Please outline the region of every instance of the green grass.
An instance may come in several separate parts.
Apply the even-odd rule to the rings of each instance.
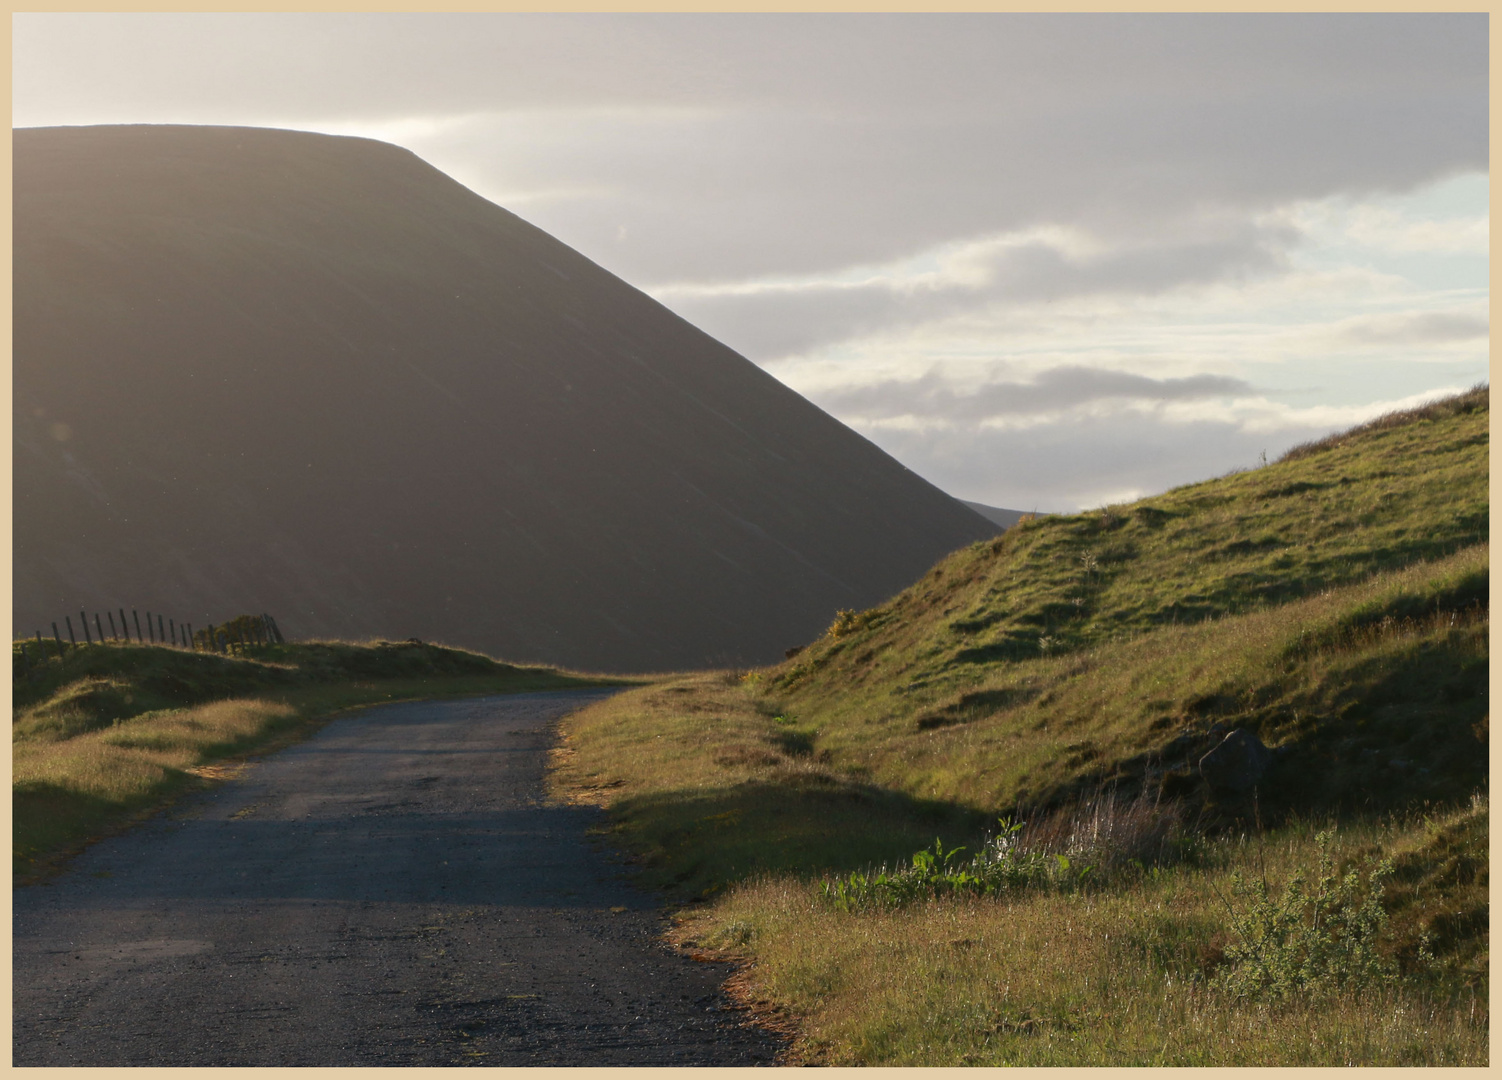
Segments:
[[[814,885],[795,876],[761,877],[733,887],[717,902],[685,909],[672,936],[678,944],[703,956],[742,961],[735,989],[753,1010],[797,1032],[792,1060],[829,1065],[944,1066],[968,1065],[1129,1066],[1485,1065],[1488,1058],[1485,976],[1469,984],[1434,968],[1407,968],[1390,936],[1379,945],[1404,976],[1393,983],[1264,1001],[1243,1001],[1222,985],[1234,920],[1227,904],[1238,905],[1230,875],[1238,868],[1266,873],[1277,893],[1292,875],[1317,869],[1319,854],[1312,826],[1284,826],[1259,838],[1225,837],[1209,845],[1200,864],[1118,880],[1099,890],[1029,891],[996,899],[956,896],[850,914],[828,902]],[[1446,828],[1485,830],[1486,807],[1482,803],[1441,821],[1368,824],[1337,833],[1337,855],[1347,863],[1373,852],[1414,853]],[[1389,924],[1411,913],[1398,904]]]
[[[70,650],[41,664],[23,664],[18,643],[13,647],[13,874],[18,884],[42,879],[84,845],[159,809],[182,794],[233,774],[236,763],[299,739],[341,710],[380,702],[604,685],[622,680],[577,675],[543,667],[518,667],[462,650],[421,643],[301,642],[250,647],[234,657],[147,645],[94,645]]]
[[[1123,506],[1038,520],[956,553],[892,601],[865,612],[838,612],[825,636],[773,669],[692,676],[625,693],[567,719],[553,777],[559,794],[607,806],[614,838],[634,854],[643,879],[687,903],[680,941],[748,964],[737,983],[745,1000],[796,1030],[795,1057],[845,1064],[1134,1064],[1483,1063],[1486,1058],[1486,813],[1471,802],[1486,783],[1489,593],[1486,388],[1294,450],[1278,462]],[[1282,1001],[1239,1001],[1219,973],[1255,898],[1232,880],[1268,879],[1272,904],[1294,874],[1319,878],[1315,831],[1331,826],[1342,870],[1391,857],[1371,971],[1398,971],[1390,986],[1297,993]],[[1210,791],[1195,765],[1233,728],[1250,729],[1279,754],[1249,798]],[[1004,816],[1026,821],[1018,867],[963,867]],[[945,881],[911,862],[936,841],[966,848]],[[973,869],[1006,884],[981,898],[953,885]],[[1044,872],[1057,854],[1097,870],[1093,877]],[[862,889],[888,900],[843,903]],[[884,864],[891,884],[870,886]]]
[[[1256,702],[1244,693],[1257,678],[1219,622],[1266,612],[1267,626],[1317,615],[1319,601],[1358,585],[1378,590],[1362,601],[1378,608],[1334,614],[1351,624],[1310,626],[1310,652],[1324,639],[1361,628],[1382,634],[1438,616],[1483,628],[1481,667],[1464,657],[1438,661],[1459,683],[1426,687],[1423,671],[1393,671],[1394,686],[1372,687],[1380,671],[1359,672],[1351,693],[1372,707],[1430,693],[1471,700],[1474,723],[1484,713],[1487,504],[1487,392],[1481,389],[1393,422],[1374,424],[1267,467],[1181,488],[1129,506],[1026,522],[991,542],[956,553],[887,605],[836,621],[827,635],[764,679],[778,706],[820,732],[820,745],[834,754],[853,753],[880,783],[920,784],[905,761],[930,753],[904,736],[915,727],[934,730],[1011,711],[1024,698],[1042,707],[1035,722],[1082,723],[1106,700],[1076,701],[1048,716],[1049,694],[1123,643],[1142,640],[1159,688],[1137,678],[1129,695],[1137,710],[1174,732],[1210,717],[1280,735],[1310,713],[1295,699]],[[1406,598],[1382,596],[1382,580],[1459,557],[1466,568],[1454,582],[1415,583]],[[1047,766],[1045,740],[1028,738],[1028,750],[1044,773],[1015,793],[1026,801],[1041,797],[1068,772]],[[1329,701],[1343,680],[1323,674],[1318,656],[1302,664],[1326,689],[1323,700],[1302,703],[1361,711],[1362,703]],[[1007,797],[944,780],[928,794],[960,799]],[[1109,760],[1096,730],[1064,743]],[[1229,645],[1207,664],[1196,660],[1214,641]],[[1434,668],[1433,657],[1416,656],[1419,667]],[[1376,669],[1397,658],[1378,655]]]

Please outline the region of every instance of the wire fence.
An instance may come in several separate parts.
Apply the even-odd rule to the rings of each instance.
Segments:
[[[242,615],[220,625],[210,624],[196,631],[191,624],[146,611],[143,631],[141,613],[131,608],[129,620],[123,607],[108,611],[93,613],[91,630],[89,614],[81,609],[79,627],[76,632],[70,615],[64,615],[67,640],[57,622],[52,622],[50,639],[37,629],[32,638],[18,638],[13,644],[21,673],[27,678],[50,662],[60,662],[70,651],[101,646],[146,645],[232,655],[253,646],[286,642],[274,618],[268,614]]]

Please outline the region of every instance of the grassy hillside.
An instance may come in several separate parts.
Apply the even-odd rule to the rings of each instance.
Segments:
[[[624,694],[570,719],[555,775],[560,793],[609,806],[618,840],[635,852],[646,879],[702,903],[685,910],[679,936],[686,945],[748,961],[740,989],[757,1007],[796,1023],[799,1055],[817,1061],[875,1064],[1141,1064],[1478,1063],[1486,1060],[1486,781],[1488,617],[1487,391],[1483,388],[1292,451],[1277,463],[1096,512],[1034,520],[948,557],[915,585],[875,610],[839,613],[825,635],[776,668],[695,677]],[[1196,763],[1234,729],[1254,732],[1274,753],[1253,789],[1210,788]],[[1272,925],[1295,953],[1267,960]]]
[[[301,737],[339,710],[385,701],[601,685],[605,680],[538,667],[515,667],[471,652],[412,641],[404,643],[305,642],[252,646],[233,656],[140,645],[100,645],[71,649],[38,665],[38,648],[29,642],[30,662],[13,645],[13,871],[19,883],[41,877],[84,844],[159,807],[177,795],[228,774],[249,754],[262,753]]]
[[[1431,782],[1420,779],[1421,760],[1402,784],[1368,791],[1366,770],[1318,793],[1324,802],[1404,801],[1474,787],[1464,736],[1486,712],[1485,616],[1487,601],[1487,391],[1482,390],[1291,453],[1276,465],[1186,487],[1128,506],[1029,522],[947,559],[887,606],[841,617],[826,636],[768,677],[768,692],[819,737],[820,748],[884,784],[984,806],[1045,802],[1075,783],[1142,773],[1152,755],[1171,763],[1196,747],[1183,742],[1218,724],[1245,727],[1293,749],[1301,765],[1336,768],[1329,755],[1374,750],[1400,734],[1431,744],[1425,710],[1461,734],[1439,740],[1465,759],[1436,762]],[[1025,761],[1010,753],[976,759],[974,749],[1027,731]],[[919,762],[954,762],[930,776]],[[986,781],[984,768],[1008,770]]]

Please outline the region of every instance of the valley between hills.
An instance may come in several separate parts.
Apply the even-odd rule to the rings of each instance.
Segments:
[[[26,680],[17,657],[14,779],[19,881],[54,876],[83,845],[173,801],[215,791],[251,759],[309,737],[340,707],[440,696],[614,688],[614,693],[558,719],[547,782],[554,805],[603,810],[596,834],[630,856],[631,875],[674,913],[666,936],[682,954],[734,969],[726,988],[749,1023],[777,1034],[785,1063],[1119,1065],[1482,1064],[1488,1058],[1488,706],[1487,389],[1481,389],[1290,451],[1282,461],[1095,512],[1036,519],[956,552],[881,606],[841,612],[823,634],[777,665],[624,679],[502,664],[477,654],[421,643],[267,643],[228,657],[156,647],[98,646],[53,658],[45,676]],[[1254,746],[1228,771],[1205,764],[1222,744]],[[507,1045],[537,1052],[522,1027]]]
[[[1140,1066],[1483,1065],[1489,1060],[1489,389],[1485,386],[1292,449],[1277,461],[1081,514],[1033,515],[954,500],[739,356],[577,253],[394,146],[304,133],[162,125],[15,132],[13,876],[18,889],[18,1061],[35,1064],[724,1064]],[[124,610],[145,599],[206,624],[271,610],[288,634],[208,648],[30,633],[81,607]],[[162,1001],[214,1001],[189,1022]]]

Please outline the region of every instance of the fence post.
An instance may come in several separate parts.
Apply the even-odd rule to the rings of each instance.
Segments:
[[[275,636],[278,643],[285,643],[285,640],[279,629],[274,618],[267,615],[271,622],[272,631]]]
[[[76,638],[71,623],[71,617],[65,615],[65,623],[69,630],[71,646],[76,650]]]
[[[90,635],[87,623],[87,617],[85,611],[80,612],[82,630],[85,634],[87,644],[92,645],[92,639]]]
[[[100,643],[103,644],[106,640],[102,630],[102,627],[97,610],[94,617],[96,632],[97,630]]]
[[[156,644],[156,637],[151,614],[148,610],[146,613],[146,624],[149,643]]]
[[[121,631],[126,643],[130,642],[129,628],[126,620],[123,607],[119,611],[121,617],[120,621]]]
[[[106,613],[111,626],[111,638],[117,642],[119,641],[119,635],[116,629],[112,612],[108,612]]]
[[[188,644],[189,651],[196,651],[196,645],[194,641],[191,623],[185,625],[185,632]]]
[[[144,638],[141,632],[139,616],[136,609],[132,609],[132,616],[135,622],[136,638],[137,643],[143,643]]]
[[[158,640],[165,644],[166,642],[165,630],[163,624],[163,617],[158,613],[157,620],[157,634]]]

